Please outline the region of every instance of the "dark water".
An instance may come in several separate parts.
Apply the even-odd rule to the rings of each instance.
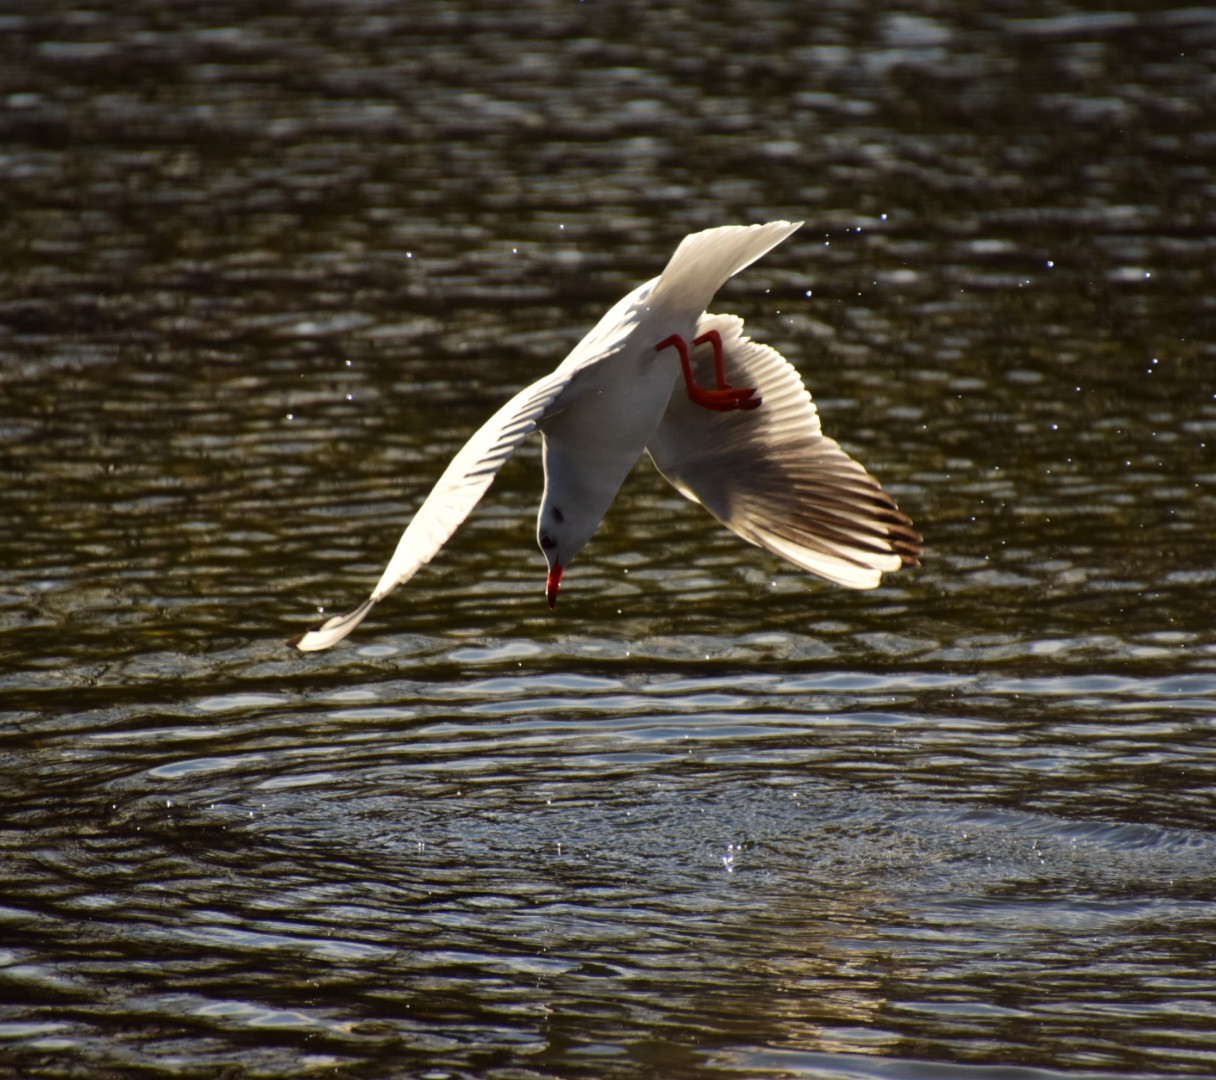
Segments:
[[[177,5],[173,3],[20,4],[0,17],[0,866],[0,1071],[6,1075],[999,1078],[1216,1074],[1216,79],[1216,13],[1193,6],[724,3],[713,8],[607,3]],[[864,595],[820,585],[735,540],[641,466],[550,614],[533,533],[540,460],[522,451],[448,550],[335,652],[300,658],[281,644],[316,613],[365,596],[415,505],[459,444],[513,390],[552,368],[610,303],[656,271],[688,230],[782,217],[806,218],[802,232],[729,285],[718,301],[801,367],[832,432],[882,479],[927,536],[926,565]]]

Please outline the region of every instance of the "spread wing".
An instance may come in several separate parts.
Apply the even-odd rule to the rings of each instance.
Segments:
[[[572,352],[557,370],[516,394],[477,431],[451,461],[403,533],[393,555],[370,596],[358,606],[316,625],[287,643],[302,651],[323,651],[345,638],[364,620],[376,603],[409,579],[439,551],[481,499],[518,445],[548,417],[567,407],[577,396],[577,385],[584,372],[618,354],[638,323],[638,309],[652,283],[648,283],[618,303]]]
[[[868,472],[822,432],[817,411],[797,371],[775,350],[744,337],[740,318],[706,314],[697,327],[698,336],[715,329],[722,335],[727,379],[735,387],[756,387],[763,401],[758,409],[716,413],[691,403],[678,387],[648,451],[661,473],[685,496],[705,506],[713,516],[742,538],[824,578],[852,588],[876,588],[883,573],[918,564],[922,543],[910,520]]]

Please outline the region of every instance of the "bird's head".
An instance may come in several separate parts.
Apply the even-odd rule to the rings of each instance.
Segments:
[[[560,586],[566,569],[595,533],[602,517],[602,512],[581,501],[555,503],[546,498],[542,503],[538,517],[537,538],[548,564],[546,595],[550,607],[555,607]]]
[[[537,521],[537,539],[548,564],[546,594],[549,606],[554,608],[563,576],[569,565],[595,534],[628,469],[604,468],[602,461],[587,461],[584,456],[572,451],[567,441],[554,440],[546,431],[544,446],[545,486]]]
[[[546,584],[546,595],[549,607],[555,607],[561,581],[569,562],[581,547],[581,543],[576,547],[571,543],[566,516],[560,508],[543,504],[538,519],[537,535],[539,544],[548,564],[548,572]]]

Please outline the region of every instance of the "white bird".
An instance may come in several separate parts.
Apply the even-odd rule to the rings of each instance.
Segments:
[[[717,227],[685,237],[660,275],[621,299],[553,372],[515,395],[474,434],[447,467],[407,527],[371,596],[353,610],[330,618],[289,642],[300,651],[324,650],[350,635],[376,604],[431,560],[473,509],[519,443],[536,428],[542,431],[545,485],[538,517],[538,540],[548,564],[546,594],[551,608],[568,565],[594,534],[629,471],[645,450],[669,482],[742,538],[830,581],[861,590],[878,586],[883,573],[918,564],[922,538],[874,478],[821,431],[818,413],[796,370],[779,353],[744,336],[741,318],[704,312],[715,293],[729,279],[797,230],[802,222],[777,221],[762,225]],[[695,366],[713,356],[713,387],[697,380]],[[682,374],[687,393],[674,393]]]

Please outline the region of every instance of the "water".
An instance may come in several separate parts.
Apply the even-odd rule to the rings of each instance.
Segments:
[[[0,913],[0,1068],[14,1075],[342,1076],[1008,1078],[1203,1075],[1216,1073],[1216,639],[1212,611],[1216,415],[1214,17],[1204,8],[782,6],[751,0],[700,13],[631,5],[279,4],[252,9],[53,3],[0,16],[0,568],[0,767],[5,795]],[[735,540],[641,465],[549,613],[533,531],[540,461],[526,446],[447,550],[335,652],[301,658],[282,645],[316,615],[363,597],[416,504],[466,436],[515,389],[552,368],[611,302],[656,272],[685,231],[780,217],[806,218],[802,232],[730,284],[717,301],[800,366],[833,435],[880,477],[927,536],[926,565],[861,595],[815,583]]]

